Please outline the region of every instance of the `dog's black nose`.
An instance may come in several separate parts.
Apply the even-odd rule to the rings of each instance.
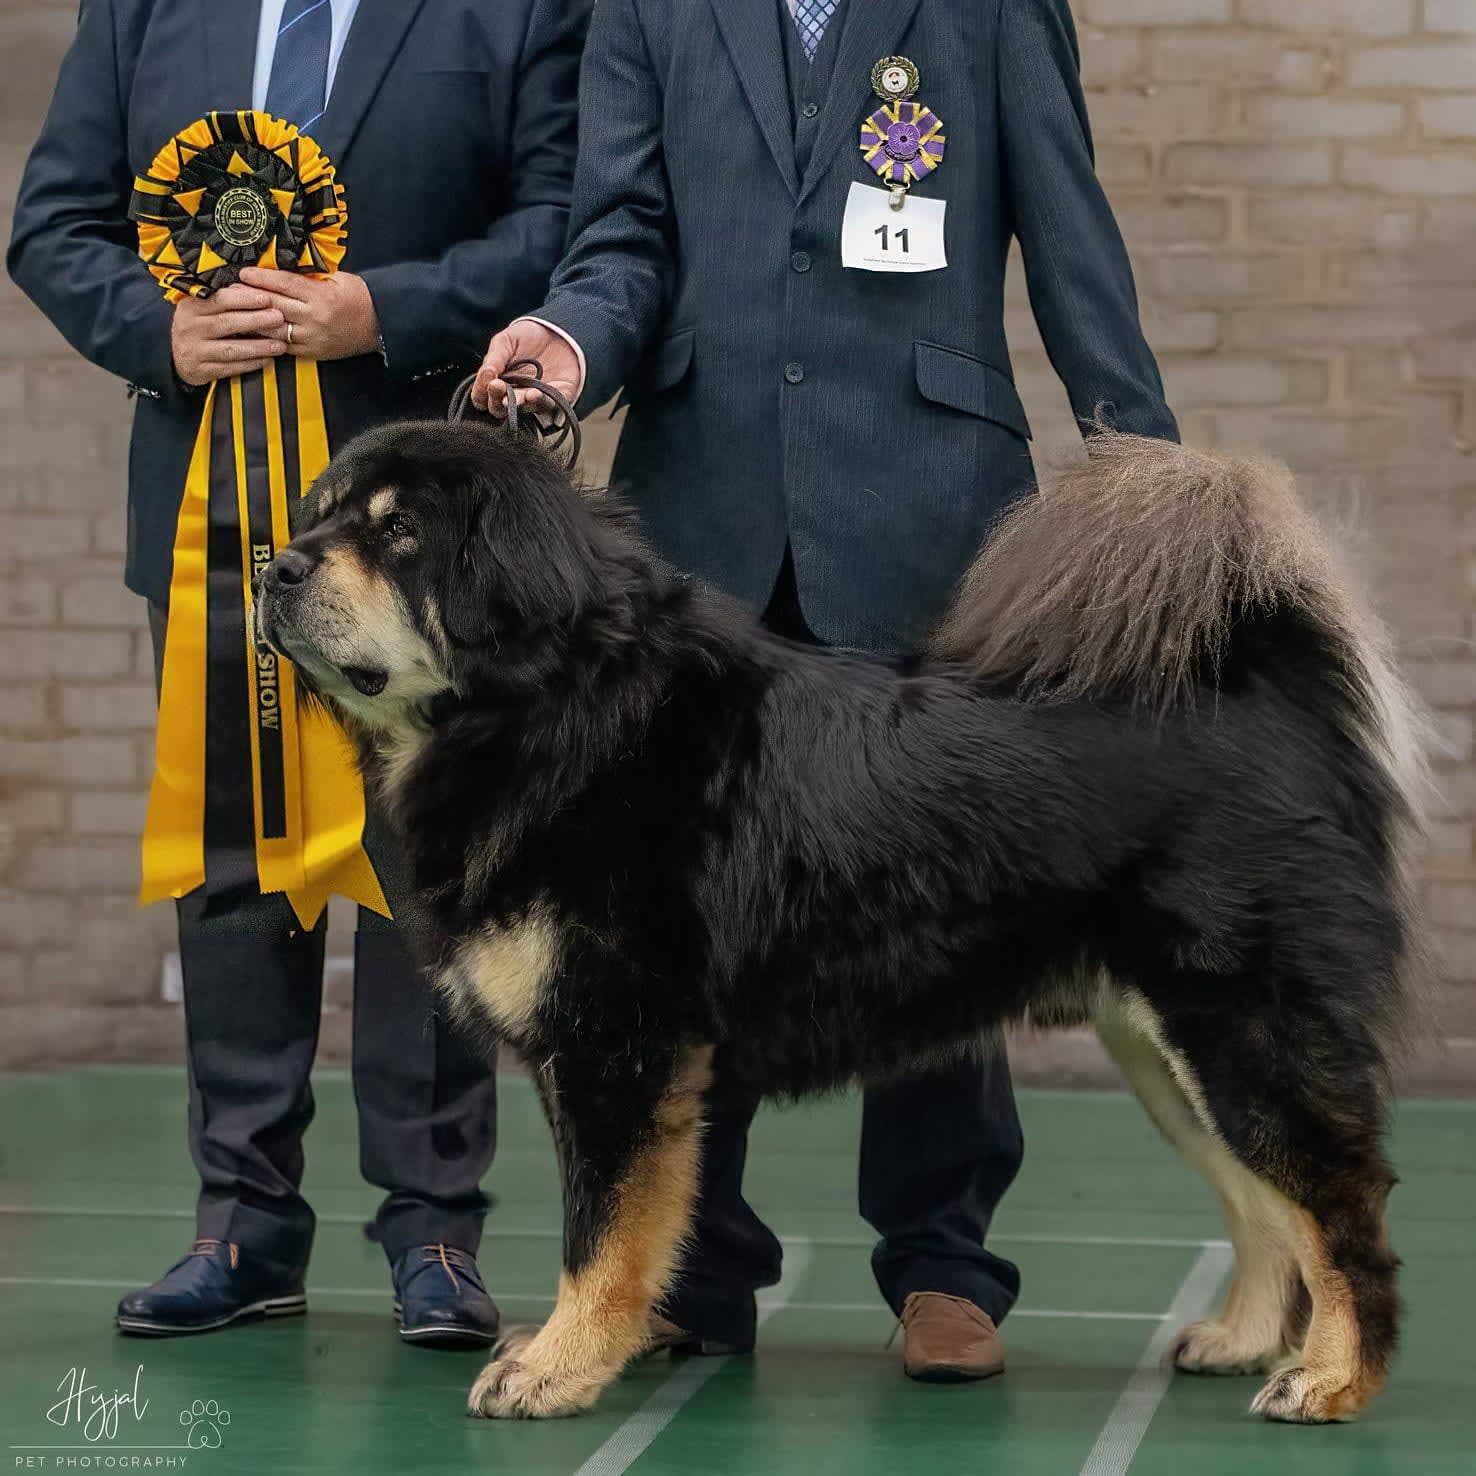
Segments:
[[[284,585],[298,585],[308,578],[317,566],[318,560],[315,556],[297,547],[289,545],[278,552],[264,572],[268,582]]]

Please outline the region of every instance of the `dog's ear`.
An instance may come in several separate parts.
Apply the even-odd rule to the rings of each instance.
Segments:
[[[472,507],[469,522],[459,546],[450,558],[440,601],[441,617],[448,636],[457,647],[477,649],[496,640],[494,608],[500,565],[495,553],[496,528],[493,505],[489,496],[479,496]]]
[[[592,553],[567,486],[554,485],[545,468],[533,463],[512,487],[481,482],[471,489],[468,527],[448,570],[441,603],[442,620],[452,644],[464,652],[484,652],[504,661],[526,659],[526,645],[569,629],[592,596],[596,581]]]
[[[291,528],[294,535],[312,528],[322,521],[347,492],[349,484],[348,477],[330,465],[312,484],[304,496],[296,500],[289,510],[291,514]]]

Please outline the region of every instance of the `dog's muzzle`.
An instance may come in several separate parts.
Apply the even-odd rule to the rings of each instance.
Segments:
[[[270,598],[265,590],[260,574],[252,582],[252,597],[250,627],[249,633],[253,643],[257,648],[273,652],[279,656],[283,654],[272,642],[266,601]]]
[[[252,635],[254,642],[290,659],[290,652],[285,650],[281,641],[273,639],[273,627],[279,622],[284,602],[290,606],[291,598],[309,581],[321,562],[318,556],[290,543],[277,552],[273,559],[253,578]]]
[[[255,645],[301,667],[305,659],[312,668],[323,664],[336,669],[361,696],[379,696],[388,685],[389,673],[383,669],[356,665],[339,665],[318,649],[317,644],[292,620],[291,613],[304,584],[310,580],[320,561],[289,544],[254,578],[250,635]]]

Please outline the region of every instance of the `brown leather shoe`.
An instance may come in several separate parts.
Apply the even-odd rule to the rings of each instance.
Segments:
[[[913,1292],[904,1301],[900,1320],[904,1335],[904,1371],[908,1377],[918,1381],[947,1383],[986,1379],[1005,1371],[1005,1349],[992,1318],[969,1300],[938,1292]]]

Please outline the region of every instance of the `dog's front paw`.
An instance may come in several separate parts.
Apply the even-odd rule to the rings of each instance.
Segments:
[[[1362,1407],[1376,1390],[1338,1379],[1319,1377],[1309,1368],[1293,1367],[1274,1374],[1251,1403],[1250,1412],[1274,1421],[1311,1424],[1350,1421],[1356,1419]]]
[[[574,1415],[592,1407],[598,1397],[600,1383],[541,1366],[532,1349],[534,1330],[516,1329],[496,1346],[491,1361],[482,1369],[468,1396],[468,1412],[474,1417],[510,1419],[556,1418]]]

